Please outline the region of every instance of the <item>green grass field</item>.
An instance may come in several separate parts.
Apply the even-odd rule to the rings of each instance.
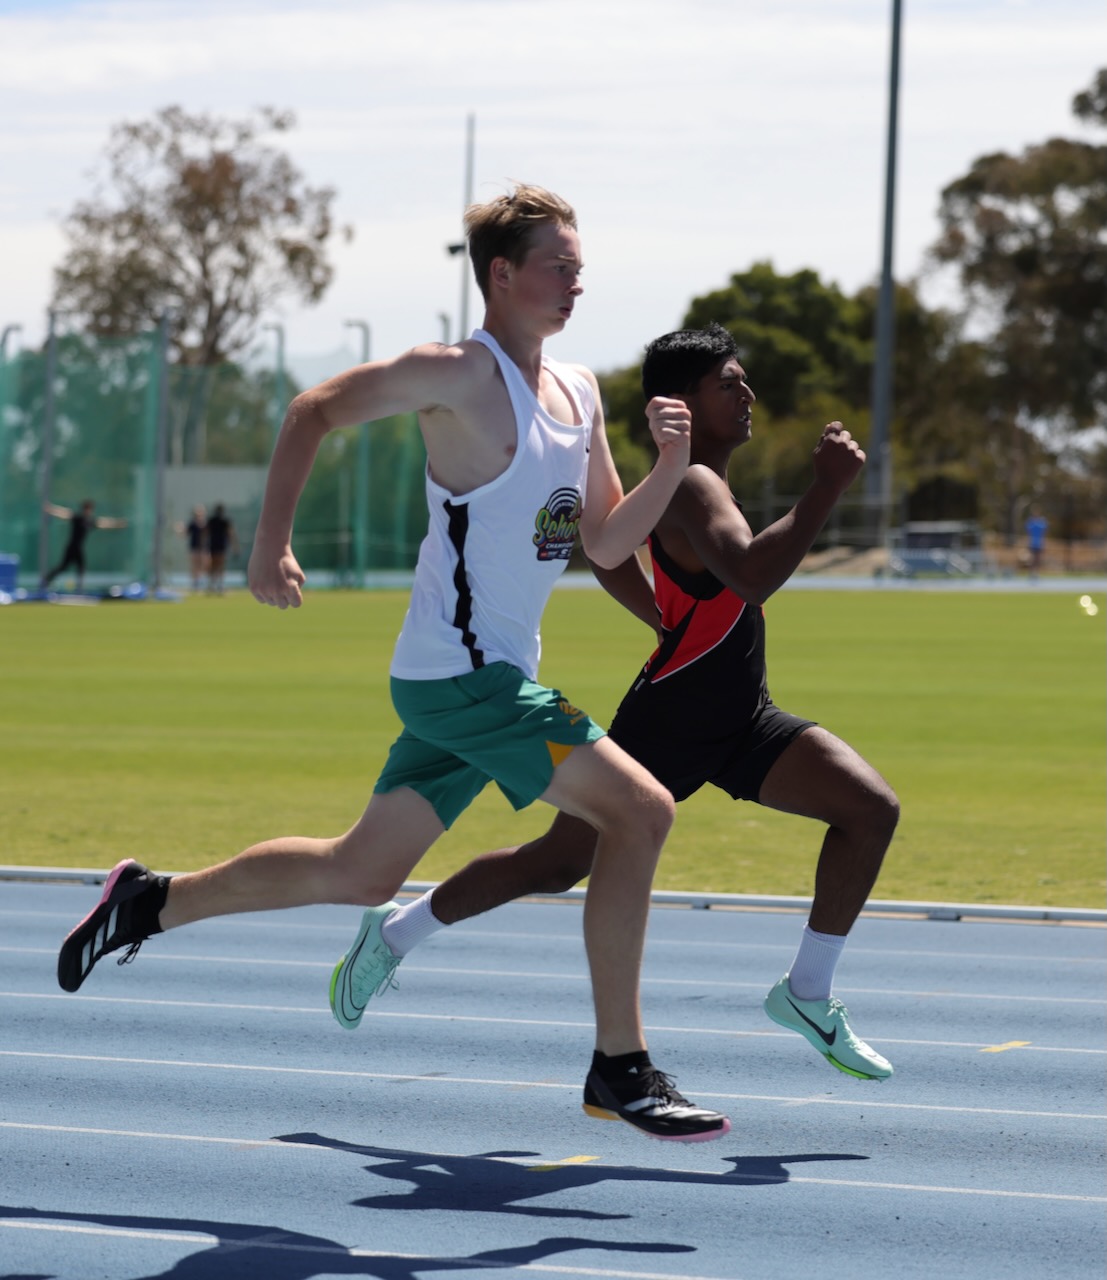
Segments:
[[[93,607],[18,606],[0,609],[4,688],[0,703],[0,863],[103,868],[132,855],[162,870],[196,869],[273,834],[338,834],[359,815],[398,726],[388,698],[387,665],[408,596],[402,592],[356,593],[312,593],[301,611],[280,613],[260,607],[244,593],[165,604],[106,603]],[[1094,618],[1078,606],[1076,594],[784,591],[767,605],[771,688],[779,705],[818,720],[858,748],[894,785],[904,806],[901,826],[875,891],[877,898],[1103,907],[1105,884],[1105,601]],[[659,889],[809,895],[821,828],[706,789],[682,805],[657,878]],[[542,676],[605,724],[649,647],[649,634],[599,591],[558,591],[547,610]],[[441,880],[476,851],[529,839],[544,829],[552,812],[540,804],[516,815],[492,786],[414,871],[415,879]]]

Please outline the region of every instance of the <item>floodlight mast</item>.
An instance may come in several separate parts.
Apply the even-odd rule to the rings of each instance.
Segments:
[[[370,479],[372,462],[371,447],[371,426],[366,421],[357,427],[357,460],[355,478],[355,507],[354,566],[359,586],[364,586],[369,562],[370,498]],[[361,319],[348,319],[343,322],[345,327],[359,330],[361,335],[360,362],[365,365],[371,357],[371,329],[369,323]]]
[[[464,340],[468,335],[469,295],[470,285],[470,266],[466,252],[467,243],[463,240],[446,245],[449,256],[461,256],[461,266],[462,270],[458,341]],[[471,113],[467,116],[466,133],[465,176],[465,192],[463,208],[468,208],[473,200],[473,179],[475,136],[475,115]]]
[[[287,407],[286,402],[285,328],[280,322],[262,325],[263,331],[272,331],[276,336],[276,372],[274,396],[274,407],[272,429],[272,441],[274,445],[281,428]]]
[[[902,0],[893,0],[887,128],[882,265],[876,319],[876,338],[872,398],[872,419],[865,479],[865,497],[868,510],[877,510],[878,545],[886,545],[892,493],[890,430],[895,327],[895,301],[893,265],[901,17]]]
[[[22,325],[17,323],[5,326],[0,336],[0,359],[6,359],[7,353],[7,343],[10,336],[22,330]]]
[[[165,484],[169,439],[169,409],[168,376],[170,330],[176,316],[172,309],[165,308],[158,319],[158,366],[159,378],[157,396],[155,456],[155,516],[151,555],[152,562],[150,576],[155,593],[162,588],[162,564],[166,518]]]
[[[47,505],[51,499],[56,406],[57,328],[58,317],[65,313],[51,307],[47,313],[47,332],[44,400],[41,433],[39,538],[38,543],[38,567],[40,580],[44,581],[49,571],[49,520]]]

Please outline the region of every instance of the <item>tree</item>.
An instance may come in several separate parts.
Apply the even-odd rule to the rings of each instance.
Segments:
[[[934,261],[955,267],[966,298],[968,315],[986,335],[995,401],[1020,430],[1034,429],[1059,449],[1086,428],[1107,425],[1107,171],[1107,146],[1055,137],[1013,156],[1001,152],[977,158],[968,173],[943,189],[939,213],[943,232],[931,251]],[[1107,127],[1107,70],[1099,71],[1091,87],[1074,98],[1073,113],[1088,125]]]
[[[1107,146],[1054,138],[1017,156],[984,156],[942,193],[942,236],[928,258],[957,269],[965,303],[961,311],[927,308],[914,281],[897,284],[892,442],[896,486],[908,515],[917,518],[975,518],[1014,539],[1026,504],[1043,499],[1067,537],[1086,537],[1102,527],[1103,494],[1107,486],[1107,452],[1088,429],[1107,424]],[[810,428],[838,416],[863,443],[867,439],[877,292],[868,287],[849,297],[808,269],[780,276],[764,261],[731,276],[727,286],[691,300],[682,325],[697,328],[715,320],[733,333],[759,402],[753,441],[737,455],[742,487],[767,520],[779,495],[801,492],[810,473]],[[606,409],[637,446],[647,437],[637,367],[601,377]],[[1072,102],[1076,117],[1093,126],[1107,126],[1106,69]]]
[[[683,319],[683,326],[697,329],[715,320],[732,333],[758,399],[755,437],[738,459],[745,489],[761,490],[761,505],[767,513],[775,491],[790,495],[804,490],[810,477],[811,428],[838,417],[862,440],[867,436],[875,326],[875,291],[867,288],[851,298],[810,269],[783,276],[763,261],[731,276],[727,286],[693,299]],[[900,286],[896,293],[897,329],[896,402],[941,424],[940,389],[944,384],[936,370],[951,349],[952,325],[945,313],[927,311],[912,286]],[[615,426],[625,423],[636,442],[648,444],[639,366],[601,377],[606,411]],[[933,450],[929,464],[940,465],[943,453]]]
[[[688,328],[702,328],[713,319],[731,331],[752,377],[757,378],[758,397],[775,416],[792,415],[807,397],[823,394],[839,395],[851,403],[867,403],[872,354],[871,345],[859,337],[860,316],[856,303],[841,293],[836,285],[824,283],[815,271],[807,269],[786,276],[777,274],[769,262],[758,262],[746,271],[732,275],[728,287],[692,300],[683,324]]]
[[[332,218],[333,189],[309,187],[288,156],[265,141],[267,135],[285,133],[294,126],[293,114],[264,107],[243,120],[219,119],[173,106],[162,110],[150,121],[114,125],[106,150],[106,175],[91,198],[78,203],[63,224],[71,246],[56,272],[54,306],[80,315],[95,336],[125,337],[152,328],[167,308],[175,314],[171,340],[179,363],[211,366],[239,354],[252,343],[260,317],[289,293],[308,304],[320,300],[334,275],[325,250],[335,230]]]

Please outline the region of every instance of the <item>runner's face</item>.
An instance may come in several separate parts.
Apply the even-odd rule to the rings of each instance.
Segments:
[[[734,357],[726,357],[717,367],[702,378],[696,391],[685,398],[692,412],[693,437],[713,436],[740,446],[750,439],[752,427],[751,409],[756,397],[746,381],[745,371]]]
[[[579,278],[583,268],[579,237],[573,229],[545,224],[535,229],[530,238],[530,247],[522,264],[515,266],[504,263],[504,269],[513,305],[533,318],[544,335],[560,332],[571,316],[576,299],[584,291]]]

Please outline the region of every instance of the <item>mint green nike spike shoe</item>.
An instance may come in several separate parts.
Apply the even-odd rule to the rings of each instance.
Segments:
[[[369,1000],[395,985],[394,974],[401,959],[391,951],[381,934],[381,927],[386,918],[398,908],[396,901],[365,909],[358,933],[352,946],[333,971],[330,986],[330,1005],[335,1018],[344,1029],[353,1030],[359,1025]]]
[[[860,1079],[882,1081],[892,1076],[895,1070],[888,1061],[854,1034],[847,1020],[848,1011],[838,999],[806,1001],[798,999],[791,994],[787,973],[769,992],[763,1003],[766,1014],[775,1022],[802,1035],[838,1070]]]

